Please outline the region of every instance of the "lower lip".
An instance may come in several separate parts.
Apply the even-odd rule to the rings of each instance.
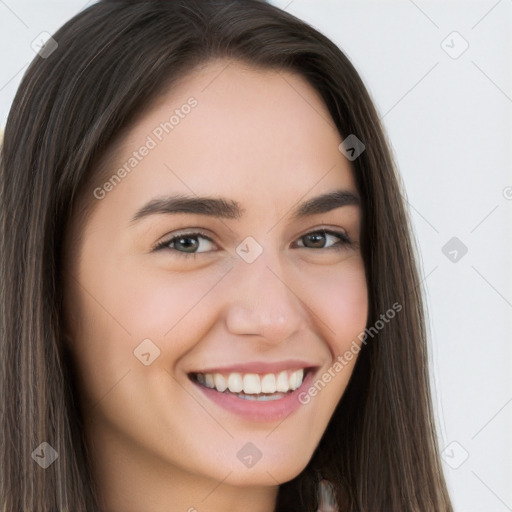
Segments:
[[[309,388],[316,372],[310,369],[306,374],[300,387],[290,393],[279,399],[267,401],[263,401],[247,400],[228,393],[219,392],[213,389],[208,388],[194,381],[193,382],[208,398],[225,409],[251,421],[265,422],[269,422],[281,420],[290,415],[302,405],[299,399],[299,394]]]

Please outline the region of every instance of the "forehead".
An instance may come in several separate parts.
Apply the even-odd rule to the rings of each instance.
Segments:
[[[337,189],[356,190],[349,161],[338,150],[341,138],[320,95],[301,75],[285,70],[258,69],[236,61],[218,60],[196,69],[158,97],[117,144],[105,176],[113,175],[124,166],[122,181],[109,196],[129,197],[137,203],[136,196],[147,201],[158,194],[173,193],[229,196],[244,204],[244,198],[259,197],[260,202],[276,208],[288,197],[296,200],[309,194],[314,195]]]

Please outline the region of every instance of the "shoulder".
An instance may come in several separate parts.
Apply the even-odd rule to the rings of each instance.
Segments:
[[[318,496],[319,506],[317,512],[339,512],[332,485],[328,480],[324,479],[319,481],[318,490]]]

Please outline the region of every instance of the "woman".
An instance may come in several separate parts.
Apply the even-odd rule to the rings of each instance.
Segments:
[[[429,386],[424,318],[415,251],[398,177],[374,106],[355,68],[333,43],[305,23],[271,5],[255,0],[134,1],[103,0],[83,11],[61,28],[30,66],[16,96],[5,130],[1,167],[2,252],[1,257],[1,510],[69,510],[130,512],[171,510],[322,511],[452,511],[439,459]]]

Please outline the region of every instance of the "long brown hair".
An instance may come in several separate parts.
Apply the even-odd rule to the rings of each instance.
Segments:
[[[98,178],[95,167],[114,139],[163,91],[196,67],[215,58],[235,59],[260,68],[291,70],[305,77],[322,96],[342,138],[354,133],[365,145],[365,151],[351,164],[362,201],[363,221],[361,244],[369,293],[368,326],[373,326],[395,302],[403,306],[400,313],[364,343],[348,386],[309,464],[296,478],[280,485],[275,512],[314,512],[318,508],[316,488],[321,477],[331,482],[342,512],[452,512],[440,461],[429,384],[425,315],[420,287],[418,255],[405,206],[404,191],[373,103],[355,68],[335,44],[303,21],[261,0],[102,0],[78,14],[52,36],[59,46],[33,60],[22,81],[9,114],[1,153],[0,174],[0,309],[0,510],[4,512],[49,511],[99,511],[81,428],[83,424],[74,388],[73,369],[62,335],[62,247],[68,221],[75,212],[85,218],[85,211],[75,207],[90,183]],[[32,452],[45,440],[58,452],[58,459],[46,470],[34,462]]]

